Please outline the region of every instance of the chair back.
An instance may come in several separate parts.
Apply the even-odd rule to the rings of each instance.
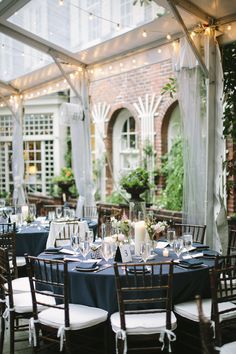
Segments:
[[[13,277],[16,278],[18,274],[16,260],[16,228],[15,223],[9,223],[5,224],[0,224],[0,247],[8,250],[8,256],[10,271]]]
[[[227,326],[236,325],[236,255],[234,256],[218,256],[216,259],[214,268],[210,270],[211,291],[212,295],[212,319],[215,323],[216,343],[217,347],[222,345],[222,329]]]
[[[93,220],[97,221],[98,217],[97,206],[93,206],[85,205],[83,207],[83,218],[91,220]]]
[[[198,310],[199,321],[200,333],[202,349],[202,354],[215,354],[219,352],[215,350],[214,340],[214,331],[212,323],[205,316],[203,312],[202,303],[201,297],[197,295],[196,298],[196,302]]]
[[[236,255],[236,230],[234,229],[230,229],[229,231],[229,235],[227,251],[227,255]]]
[[[173,262],[167,262],[165,263],[159,262],[153,263],[138,263],[120,264],[114,263],[114,267],[118,301],[120,317],[121,329],[126,331],[126,315],[131,314],[163,312],[166,314],[166,328],[171,330],[171,319],[172,297]]]
[[[9,257],[8,250],[9,249],[0,247],[0,298],[1,310],[2,314],[6,307],[5,302],[7,298],[8,302],[8,307],[12,309],[13,307],[14,309],[13,302],[12,277],[9,262]]]
[[[193,238],[193,242],[204,243],[206,227],[206,225],[200,225],[186,224],[182,224],[176,223],[172,226],[175,228],[176,232],[177,235],[180,236],[187,233],[191,234]]]
[[[60,309],[65,312],[65,326],[69,328],[69,299],[68,288],[69,290],[68,281],[68,263],[60,260],[44,259],[26,255],[26,261],[27,273],[29,277],[32,298],[33,308],[33,316],[35,320],[37,320],[39,311],[38,308],[39,305]],[[47,296],[55,298],[55,303],[47,301]],[[56,306],[60,303],[60,307]],[[39,296],[43,294],[43,297]]]
[[[58,246],[62,246],[66,244],[68,244],[68,242],[70,242],[71,235],[75,234],[80,232],[80,222],[78,221],[68,221],[62,226],[64,227],[60,228],[58,233],[55,239],[55,245]]]

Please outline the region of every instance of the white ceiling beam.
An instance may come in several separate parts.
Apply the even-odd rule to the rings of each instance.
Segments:
[[[207,13],[201,8],[196,5],[190,1],[188,0],[172,0],[173,4],[178,6],[185,10],[187,12],[197,17],[203,21],[209,24],[211,24],[214,19],[212,16]],[[156,1],[157,4],[158,2],[158,0],[154,0]]]
[[[5,81],[0,80],[0,87],[7,90],[12,92],[13,93],[19,93],[19,90],[15,88],[11,85],[4,82]]]
[[[57,58],[65,63],[77,66],[85,67],[85,64],[81,62],[69,52],[60,47],[53,44],[19,27],[14,24],[7,22],[6,20],[0,19],[0,32],[1,32],[10,37],[38,50],[47,54],[51,56],[51,54],[55,55]]]
[[[13,15],[13,14],[19,10],[29,2],[31,1],[29,0],[5,0],[0,3],[0,17],[6,19]]]
[[[197,49],[192,39],[184,22],[179,12],[174,3],[174,0],[167,0],[168,3],[172,12],[174,15],[177,21],[181,27],[185,35],[185,37],[189,44],[205,76],[207,78],[209,77],[209,73],[207,68],[203,60],[201,55]]]

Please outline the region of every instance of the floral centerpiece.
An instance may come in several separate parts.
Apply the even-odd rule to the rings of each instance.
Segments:
[[[120,220],[118,220],[114,217],[111,217],[111,223],[112,227],[114,230],[115,231],[112,237],[116,243],[123,242],[122,243],[129,240],[130,232],[131,232],[132,224],[125,214],[124,214]]]
[[[145,224],[148,235],[150,240],[153,241],[157,240],[163,233],[166,229],[167,229],[168,225],[166,221],[160,221],[156,222],[155,219],[148,217],[147,217],[145,221]]]

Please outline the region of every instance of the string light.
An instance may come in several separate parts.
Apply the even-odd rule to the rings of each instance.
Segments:
[[[136,63],[136,59],[133,59],[132,62],[134,65]]]
[[[162,49],[160,47],[158,50],[159,55],[162,51]]]
[[[228,24],[227,29],[229,32],[232,28],[232,26],[230,25],[229,26]]]
[[[171,40],[171,35],[168,33],[166,37],[168,39],[166,40]]]
[[[116,25],[116,28],[119,32],[120,28],[120,24],[118,22]]]
[[[59,6],[63,6],[64,4],[64,0],[59,0]]]
[[[93,20],[93,13],[90,13],[89,16],[89,20]]]
[[[143,30],[142,35],[143,37],[147,37],[147,33],[146,30]]]

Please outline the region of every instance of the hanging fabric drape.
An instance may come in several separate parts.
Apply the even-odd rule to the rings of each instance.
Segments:
[[[197,224],[204,224],[205,208],[206,165],[206,151],[205,128],[206,121],[205,106],[206,95],[205,86],[201,71],[197,63],[185,38],[180,40],[178,60],[173,64],[176,72],[178,88],[178,96],[183,128],[183,147],[184,169],[183,194],[183,221],[188,223]]]
[[[216,118],[215,127],[215,173],[214,196],[214,224],[213,233],[217,236],[213,238],[213,248],[219,252],[222,252],[225,256],[227,252],[228,238],[228,230],[227,213],[226,206],[227,202],[226,199],[225,186],[226,178],[225,171],[223,168],[223,161],[225,161],[225,140],[223,136],[223,122],[222,118],[223,114],[223,74],[221,56],[219,47],[216,42],[216,54],[215,58],[216,68],[216,83],[215,108],[216,106],[215,114]]]
[[[87,81],[86,75],[84,72],[81,82],[77,82],[76,84],[81,94],[83,101],[83,108],[81,105],[77,97],[71,97],[71,103],[63,103],[60,110],[60,116],[62,124],[70,125],[72,149],[72,168],[74,173],[76,186],[79,196],[77,203],[76,216],[80,218],[83,214],[83,205],[93,206],[95,205],[94,194],[95,191],[92,176],[92,161],[91,154],[90,131],[90,122],[88,102]]]
[[[22,100],[19,95],[14,97],[9,104],[11,108],[13,115],[13,125],[12,148],[13,152],[12,157],[12,169],[14,186],[13,197],[13,201],[14,205],[24,205],[26,202],[26,198],[24,188],[24,165],[23,142],[23,104]]]

